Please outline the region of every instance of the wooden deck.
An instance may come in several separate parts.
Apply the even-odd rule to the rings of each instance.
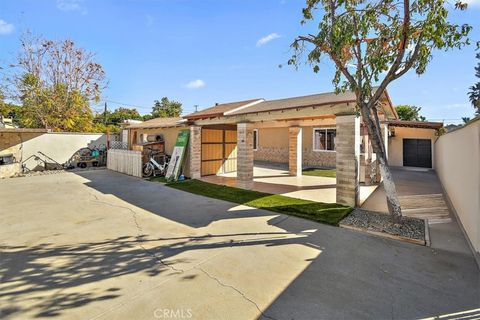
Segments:
[[[449,209],[445,201],[443,194],[425,194],[423,195],[416,195],[400,196],[399,198],[402,208],[402,214],[409,217],[428,219],[429,224],[452,222],[450,215]]]

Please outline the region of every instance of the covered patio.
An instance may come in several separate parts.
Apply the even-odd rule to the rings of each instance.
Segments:
[[[311,176],[307,175],[291,176],[287,165],[268,163],[255,163],[253,170],[253,184],[251,189],[256,191],[274,194],[278,194],[295,198],[326,203],[337,203],[336,196],[336,177]],[[200,179],[206,182],[234,187],[238,185],[237,175],[235,171],[223,174],[204,176]],[[378,184],[360,185],[359,189],[359,202],[361,206],[365,201],[377,188]]]
[[[362,126],[362,121],[355,111],[355,96],[351,93],[339,94],[330,93],[268,101],[260,99],[227,104],[220,104],[185,117],[190,125],[189,170],[191,178],[203,180],[209,182],[321,202],[341,204],[351,206],[360,206],[375,189],[380,179],[378,172],[375,168],[375,156],[372,152],[367,133]],[[327,167],[336,169],[336,178],[304,176],[301,169],[306,167]],[[395,115],[389,97],[385,93],[380,104],[382,121]],[[386,124],[382,126],[384,140],[388,140],[388,130]],[[255,165],[256,160],[267,160],[268,166]],[[284,164],[280,169],[273,164],[279,162]],[[264,143],[268,144],[268,148],[261,148]]]

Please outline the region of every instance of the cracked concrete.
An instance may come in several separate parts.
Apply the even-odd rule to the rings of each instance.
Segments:
[[[193,319],[330,319],[335,318],[394,319],[419,318],[479,308],[479,277],[473,258],[466,253],[422,247],[369,236],[300,219],[193,195],[123,175],[106,171],[94,171],[4,180],[0,182],[1,255],[0,310],[2,319],[56,318],[63,319],[146,319],[171,318],[182,314]]]

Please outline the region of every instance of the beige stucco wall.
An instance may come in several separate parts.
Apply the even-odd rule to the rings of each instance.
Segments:
[[[258,132],[258,149],[254,153],[255,160],[283,163],[288,163],[289,156],[288,135],[288,127],[272,128],[257,128]],[[313,151],[313,128],[335,128],[335,125],[319,125],[317,126],[308,126],[302,127],[302,160],[303,166],[335,167],[336,156],[336,152],[332,151]]]
[[[446,134],[440,137],[435,144],[435,168],[452,204],[469,239],[476,252],[480,253],[480,118],[478,120],[462,128]]]
[[[177,138],[178,132],[183,129],[186,129],[186,127],[177,127],[173,128],[167,128],[145,129],[134,129],[130,130],[129,137],[130,142],[129,147],[131,148],[132,145],[137,143],[140,136],[142,134],[146,136],[149,135],[154,135],[163,134],[165,141],[165,150],[166,154],[171,155]],[[137,141],[133,141],[135,131],[137,135]]]
[[[19,163],[21,161],[26,158],[24,156],[22,160],[22,157],[23,152],[22,148],[23,144],[30,140],[31,140],[36,138],[46,133],[39,133],[17,132],[2,132],[0,135],[0,155],[8,155],[12,154]]]
[[[75,152],[82,148],[102,145],[106,145],[107,139],[106,134],[96,133],[9,133],[0,133],[0,155],[7,154],[14,154],[16,161],[20,162],[25,161],[26,168],[33,169],[39,165],[39,162],[33,159],[26,161],[32,155],[37,155],[39,151],[42,152],[54,160],[61,164],[70,159]]]
[[[434,143],[437,138],[435,129],[412,128],[400,127],[395,127],[395,137],[389,137],[388,150],[388,161],[390,166],[398,166],[403,167],[403,138],[422,139],[430,139],[432,144],[432,166],[435,167],[435,160],[433,156],[435,151],[435,147]]]

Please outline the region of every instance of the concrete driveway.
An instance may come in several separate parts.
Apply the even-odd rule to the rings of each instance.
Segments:
[[[414,319],[461,312],[473,315],[480,306],[480,282],[478,269],[471,255],[388,240],[295,218],[194,195],[113,172],[100,170],[94,171],[0,180],[0,227],[1,261],[0,306],[2,319],[52,318],[57,319],[307,319]]]

